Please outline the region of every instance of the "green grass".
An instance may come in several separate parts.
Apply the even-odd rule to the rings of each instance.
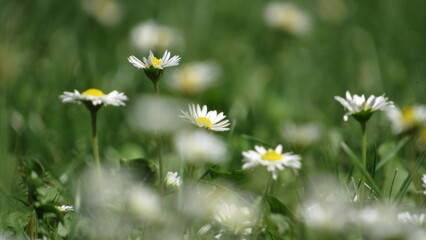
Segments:
[[[426,29],[425,1],[350,1],[342,0],[292,1],[312,19],[312,31],[304,36],[297,36],[268,26],[263,19],[263,8],[269,1],[186,0],[182,1],[117,1],[122,9],[122,20],[112,26],[105,25],[83,9],[83,1],[25,0],[12,1],[2,0],[0,4],[0,172],[0,239],[31,239],[30,220],[34,215],[39,239],[106,239],[97,228],[119,229],[110,239],[170,239],[170,234],[180,239],[209,239],[221,231],[220,225],[210,219],[207,213],[191,215],[187,211],[188,191],[201,189],[207,184],[231,193],[252,209],[258,210],[255,227],[247,239],[345,239],[408,238],[406,232],[416,232],[415,228],[408,227],[398,236],[378,236],[360,223],[345,236],[345,229],[312,224],[303,217],[310,202],[319,202],[336,208],[347,206],[347,210],[386,206],[393,211],[410,210],[419,214],[425,212],[425,197],[417,191],[424,190],[420,178],[426,171],[423,159],[424,149],[418,146],[415,138],[395,136],[384,113],[375,113],[368,124],[368,169],[362,169],[359,125],[353,118],[345,123],[342,118],[344,110],[333,96],[343,96],[347,89],[353,94],[380,95],[384,94],[399,107],[426,103],[426,59],[425,55]],[[195,175],[203,178],[198,182],[184,182],[184,187],[161,198],[161,206],[168,211],[165,221],[142,218],[123,199],[136,186],[143,184],[157,191],[157,151],[154,133],[140,130],[131,120],[135,102],[140,96],[154,93],[151,83],[142,71],[133,67],[126,59],[130,54],[141,58],[149,53],[139,51],[130,42],[130,32],[134,26],[149,19],[178,30],[186,44],[168,49],[182,57],[181,64],[210,60],[220,64],[221,73],[217,83],[199,95],[185,96],[169,89],[164,81],[160,81],[161,95],[175,99],[185,111],[188,103],[201,104],[225,113],[231,121],[231,131],[213,134],[226,142],[228,159],[218,164],[202,164],[193,170]],[[91,181],[84,177],[94,166],[92,156],[90,115],[83,105],[63,104],[59,97],[64,91],[83,90],[93,87],[108,92],[118,90],[130,97],[126,107],[103,107],[98,113],[98,139],[101,160],[113,180],[118,176],[128,177],[123,168],[136,171],[136,179],[119,180],[118,187],[104,182],[102,186],[116,191],[111,199],[97,199],[101,204],[89,200]],[[289,169],[284,170],[265,196],[265,185],[270,174],[261,167],[241,171],[243,153],[257,145],[273,148],[282,143],[286,152],[291,151],[302,156],[302,167],[296,175]],[[314,121],[322,126],[321,140],[303,148],[285,139],[281,132],[282,123],[289,121],[301,124]],[[186,180],[192,167],[184,163],[173,147],[174,132],[162,135],[165,172],[176,171]],[[359,181],[364,177],[374,193],[363,206],[348,201],[364,187]],[[335,20],[319,6],[324,3],[331,8],[337,2],[341,7]],[[63,214],[51,207],[62,204],[80,206],[76,211]],[[241,232],[223,232],[222,239],[236,239]],[[212,226],[205,236],[200,236],[197,231],[208,223]],[[385,234],[388,225],[375,223],[372,227]],[[164,78],[168,78],[171,70],[165,69]],[[156,55],[162,54],[165,49],[155,50]],[[218,193],[206,187],[212,196]],[[112,221],[99,222],[103,217]],[[191,124],[184,122],[185,129]]]

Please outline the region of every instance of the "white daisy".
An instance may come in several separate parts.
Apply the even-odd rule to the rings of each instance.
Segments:
[[[175,90],[185,94],[196,94],[200,93],[205,90],[215,82],[217,78],[220,73],[220,69],[219,65],[213,62],[194,62],[182,66],[170,72],[169,76],[166,80],[169,87]]]
[[[103,93],[101,90],[92,88],[85,91],[81,93],[75,89],[74,92],[64,92],[64,94],[60,96],[63,102],[87,103],[92,103],[93,106],[100,105],[104,105],[123,106],[125,105],[124,101],[128,100],[127,96],[115,90],[107,94]]]
[[[180,156],[182,156],[183,160],[193,163],[200,163],[209,162],[216,163],[221,162],[225,160],[227,155],[227,149],[225,144],[222,139],[205,131],[199,130],[191,132],[182,132],[176,135],[174,139],[174,144],[177,151]]]
[[[72,206],[62,205],[60,206],[55,206],[59,211],[63,212],[74,211],[74,207]]]
[[[413,214],[407,211],[401,213],[399,213],[397,217],[398,221],[405,223],[410,224],[421,226],[424,222],[425,218],[425,214]]]
[[[368,120],[375,111],[382,111],[387,110],[394,107],[393,101],[388,101],[388,98],[384,97],[384,95],[378,97],[371,95],[366,101],[364,95],[359,96],[355,95],[351,96],[348,90],[346,93],[346,99],[335,95],[335,99],[345,107],[349,111],[344,116],[344,120],[346,121],[348,120],[348,116],[353,115],[356,119],[360,121],[364,121]]]
[[[205,128],[209,130],[216,131],[227,131],[229,130],[228,126],[230,125],[229,120],[225,119],[227,117],[221,112],[218,114],[216,110],[212,111],[208,111],[205,104],[201,109],[200,105],[195,106],[193,103],[189,107],[189,112],[180,111],[184,114],[181,117],[187,120],[200,127]]]
[[[180,187],[182,183],[182,181],[180,177],[179,177],[177,172],[167,172],[165,179],[165,181],[166,185],[176,189]]]
[[[157,59],[154,55],[151,50],[148,58],[143,57],[143,61],[140,60],[134,56],[133,55],[128,58],[128,61],[133,64],[136,68],[143,69],[150,69],[148,68],[160,69],[162,70],[167,67],[178,66],[180,60],[180,56],[177,55],[170,58],[170,53],[167,49],[161,59]]]
[[[397,108],[393,108],[386,111],[388,117],[392,124],[392,128],[393,132],[397,134],[408,131],[412,130],[418,127],[425,126],[426,124],[426,106],[420,105],[415,105],[407,107],[401,109]]]
[[[273,179],[276,180],[277,178],[277,170],[284,170],[285,166],[294,169],[299,169],[301,166],[301,157],[290,152],[286,153],[282,153],[282,145],[278,145],[275,149],[267,149],[262,146],[255,145],[255,151],[251,150],[243,152],[241,153],[245,158],[242,160],[246,163],[241,167],[244,169],[254,167],[260,164],[261,165],[266,166],[268,171],[272,172]]]
[[[162,25],[153,20],[149,20],[141,23],[132,28],[130,35],[131,44],[139,50],[143,52],[147,51],[151,49],[156,50],[161,50],[171,48],[179,48],[185,43],[181,35],[177,30],[165,25]]]
[[[308,14],[301,9],[299,7],[292,3],[274,1],[267,4],[264,9],[264,19],[268,25],[274,28],[281,29],[295,35],[300,36],[305,35],[311,31],[312,27],[312,23],[311,19]]]

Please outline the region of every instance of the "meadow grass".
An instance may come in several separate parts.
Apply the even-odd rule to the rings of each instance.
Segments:
[[[414,239],[425,239],[425,184],[421,176],[426,173],[424,157],[426,116],[423,109],[416,115],[408,115],[410,106],[423,106],[426,94],[425,81],[426,2],[421,0],[399,1],[353,1],[339,0],[291,1],[290,9],[296,18],[275,27],[264,21],[265,8],[270,1],[188,0],[127,1],[101,0],[62,1],[2,0],[0,4],[0,233],[0,239]],[[333,97],[345,95],[347,90],[354,94],[385,96],[399,109],[408,128],[398,132],[385,111],[378,111],[368,120],[366,146],[361,141],[362,133],[356,119],[342,120],[346,110]],[[97,137],[101,166],[99,179],[92,153],[91,113],[81,104],[64,104],[59,97],[66,91],[84,91],[90,88],[102,89],[106,94],[116,89],[129,97],[125,107],[103,106],[97,113]],[[254,150],[255,144],[274,150],[281,143],[284,152],[290,152],[301,157],[301,168],[285,166],[275,181],[264,166],[242,169],[245,151]],[[131,54],[142,60],[151,50],[160,58],[166,49],[181,57],[179,66],[165,68],[159,81],[160,97],[155,96],[153,85],[143,70],[136,68],[126,60]],[[223,112],[230,123],[228,131],[218,132],[202,129],[180,117],[190,104],[207,105],[209,110]],[[207,75],[195,75],[195,81],[215,75],[202,91],[195,89],[197,85],[184,85],[184,91],[171,87],[170,82],[191,74],[177,72],[193,63],[214,63]],[[152,43],[153,31],[138,37],[146,38],[142,45],[134,42],[132,35],[137,25],[151,20],[164,33]],[[163,179],[167,172],[176,172],[180,179]],[[57,206],[74,206],[71,212]],[[162,155],[161,174],[157,155]]]

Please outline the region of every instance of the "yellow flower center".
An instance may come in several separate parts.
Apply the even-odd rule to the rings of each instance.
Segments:
[[[159,58],[153,57],[151,59],[152,63],[155,68],[160,65],[162,64],[161,60],[157,59]]]
[[[277,161],[282,159],[284,157],[281,154],[277,153],[274,151],[269,151],[267,152],[260,157],[264,160],[271,161]]]
[[[209,121],[211,120],[205,117],[198,117],[197,119],[197,123],[207,128],[209,128],[213,125],[211,121]]]
[[[414,124],[416,122],[416,118],[415,116],[413,107],[407,107],[402,110],[402,116],[404,123],[409,124]]]
[[[89,89],[83,92],[82,95],[88,95],[96,97],[104,96],[105,95],[101,90],[92,88],[90,89]]]
[[[364,111],[368,110],[370,107],[371,106],[367,103],[365,103],[364,107]]]

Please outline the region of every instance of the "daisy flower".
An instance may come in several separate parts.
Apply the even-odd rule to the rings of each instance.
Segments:
[[[378,97],[371,95],[366,101],[364,95],[359,96],[355,94],[355,95],[351,96],[350,92],[348,90],[346,93],[346,99],[335,95],[335,100],[342,104],[348,111],[343,117],[346,122],[348,120],[348,116],[353,115],[356,120],[364,122],[368,120],[374,112],[381,110],[382,111],[387,110],[394,107],[393,101],[388,101],[388,98],[384,97],[384,95]]]
[[[149,69],[151,68],[156,69],[160,69],[162,70],[167,67],[178,66],[180,60],[180,56],[177,55],[170,58],[171,53],[167,50],[166,50],[162,58],[159,59],[150,51],[148,58],[143,57],[143,61],[140,60],[134,56],[133,55],[128,58],[128,61],[133,64],[136,68],[143,69]]]
[[[123,106],[125,105],[124,101],[128,100],[127,96],[115,90],[108,94],[103,93],[101,90],[92,88],[85,91],[81,93],[75,89],[74,92],[64,92],[64,94],[60,96],[63,102],[73,102],[81,104],[82,103],[86,103],[84,104],[90,103],[94,106],[108,105],[119,106]]]
[[[423,184],[422,185],[425,189],[425,191],[421,191],[425,196],[426,194],[426,174],[423,174],[422,179]]]
[[[63,205],[59,206],[55,206],[56,208],[57,209],[62,212],[74,211],[74,207],[72,206]]]
[[[282,145],[278,145],[275,149],[267,149],[262,146],[255,145],[255,150],[250,150],[241,153],[245,157],[242,161],[246,161],[242,167],[244,169],[254,167],[260,164],[266,167],[268,171],[272,172],[272,176],[275,181],[277,178],[277,170],[284,170],[285,167],[287,167],[295,169],[299,169],[301,166],[301,157],[290,152],[282,153]]]
[[[225,160],[227,156],[227,149],[225,144],[222,139],[205,131],[199,130],[191,132],[182,132],[176,135],[174,139],[174,144],[178,154],[182,157],[185,161],[197,164],[206,162],[217,163],[221,162]]]
[[[208,111],[205,104],[201,109],[200,105],[195,106],[193,103],[189,107],[189,112],[180,111],[184,114],[180,117],[185,118],[185,119],[202,128],[205,128],[212,131],[227,131],[229,130],[228,126],[230,125],[229,120],[225,119],[227,117],[221,112],[218,114],[216,110],[212,111]]]
[[[400,213],[399,213],[397,217],[398,221],[409,224],[420,226],[424,223],[425,218],[425,214],[413,214],[407,211],[404,212]]]
[[[179,177],[177,172],[167,172],[165,179],[165,181],[166,185],[176,189],[180,187],[182,183],[182,181],[180,177]]]
[[[393,132],[397,134],[410,131],[426,125],[426,106],[420,105],[415,105],[407,107],[401,109],[397,108],[390,109],[386,112],[388,117],[392,124],[392,128]]]

